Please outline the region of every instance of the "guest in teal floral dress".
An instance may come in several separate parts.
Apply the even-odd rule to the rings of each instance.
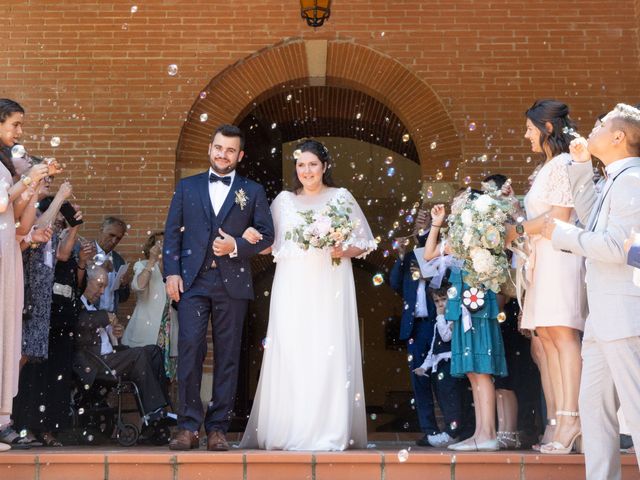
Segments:
[[[497,318],[499,313],[495,294],[491,291],[471,289],[463,282],[464,272],[455,266],[450,268],[449,280],[450,284],[445,319],[453,322],[451,346],[452,352],[451,375],[460,377],[466,375],[471,383],[475,410],[476,426],[474,434],[469,438],[447,448],[458,451],[494,451],[499,449],[495,425],[496,399],[492,375],[507,376],[507,370],[503,343]],[[432,210],[432,226],[425,246],[424,257],[427,261],[451,253],[443,242],[438,245],[439,231],[445,219],[445,205],[435,205]]]
[[[499,311],[495,293],[491,291],[484,292],[484,306],[476,312],[470,312],[471,328],[465,331],[462,316],[462,296],[464,291],[469,291],[469,287],[463,281],[464,272],[457,269],[452,269],[449,279],[451,286],[445,315],[445,319],[453,322],[451,376],[462,377],[469,373],[484,374],[503,376],[507,376],[507,368],[502,338],[499,324],[497,318]]]

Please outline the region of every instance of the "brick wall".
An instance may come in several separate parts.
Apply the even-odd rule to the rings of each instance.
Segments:
[[[25,145],[31,152],[55,156],[65,163],[79,201],[89,221],[84,235],[92,236],[99,219],[108,214],[121,215],[132,227],[120,250],[131,258],[136,257],[147,231],[161,228],[174,184],[176,147],[185,120],[200,91],[225,69],[256,52],[295,38],[348,41],[395,60],[430,88],[439,99],[459,135],[465,172],[474,179],[488,170],[506,173],[522,183],[533,166],[524,160],[530,155],[523,139],[523,111],[538,97],[554,97],[568,102],[581,127],[588,130],[595,116],[619,101],[640,102],[637,86],[640,70],[638,28],[640,2],[625,4],[588,0],[566,2],[510,0],[475,1],[471,0],[389,1],[376,0],[334,1],[331,19],[321,29],[311,30],[299,17],[298,2],[221,0],[75,1],[17,0],[4,3],[4,30],[0,50],[0,94],[20,101],[27,109]],[[53,135],[61,138],[61,145],[54,149],[48,142]],[[167,75],[168,64],[178,64],[177,76]],[[489,157],[486,163],[473,160],[485,153]],[[355,68],[359,63],[355,61],[342,68]],[[478,126],[473,132],[468,127],[472,121]],[[425,177],[434,173],[423,167]]]

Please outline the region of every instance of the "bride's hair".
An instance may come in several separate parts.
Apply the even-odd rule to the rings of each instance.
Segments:
[[[303,186],[298,177],[295,167],[298,155],[304,152],[309,152],[315,155],[322,163],[326,168],[322,178],[323,184],[330,187],[334,187],[336,186],[332,178],[331,172],[332,170],[332,161],[328,149],[319,141],[309,139],[303,141],[297,145],[294,151],[294,166],[291,191],[297,194],[303,187]]]

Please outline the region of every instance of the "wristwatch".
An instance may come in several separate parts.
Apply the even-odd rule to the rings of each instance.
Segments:
[[[524,224],[523,226],[524,218],[519,216],[516,220],[515,230],[518,235],[522,237],[525,233]]]

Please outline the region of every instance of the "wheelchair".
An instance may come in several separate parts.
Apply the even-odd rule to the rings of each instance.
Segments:
[[[144,410],[139,389],[135,382],[128,380],[124,380],[112,370],[100,356],[91,352],[87,352],[98,367],[109,373],[109,378],[96,379],[91,386],[81,383],[78,377],[77,386],[72,398],[72,425],[75,430],[82,431],[81,442],[87,444],[94,444],[109,440],[114,437],[120,446],[129,447],[143,441],[155,445],[166,445],[170,439],[170,427],[174,425],[176,416],[170,413],[154,419],[150,420]],[[141,421],[139,426],[133,423],[125,421],[125,414],[138,413]],[[136,408],[126,408],[124,400],[129,393],[134,397]]]

